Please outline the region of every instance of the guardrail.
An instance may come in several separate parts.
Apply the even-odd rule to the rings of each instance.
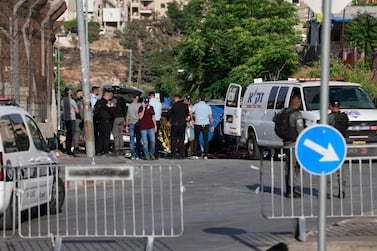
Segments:
[[[35,166],[16,168],[19,179],[15,188],[17,197],[18,207],[24,209],[26,205],[35,203],[36,206],[28,208],[22,212],[14,210],[18,223],[18,235],[23,238],[51,238],[55,250],[61,250],[62,238],[120,238],[131,237],[146,238],[145,250],[152,250],[154,238],[171,237],[179,237],[183,232],[183,192],[181,167],[177,165],[136,165],[138,166],[110,164],[109,165]],[[62,180],[57,178],[61,176]]]
[[[297,174],[297,182],[295,187],[293,186],[294,174],[294,169],[291,162],[286,168],[286,158],[288,153],[292,156],[294,152],[294,148],[285,147],[279,150],[276,155],[272,149],[271,159],[262,161],[262,166],[260,170],[261,178],[261,196],[262,212],[263,216],[269,219],[296,219],[303,220],[306,218],[314,218],[318,217],[319,197],[319,177],[306,172],[303,168],[299,168]],[[327,194],[326,209],[327,217],[375,216],[377,201],[377,155],[367,153],[373,153],[377,150],[377,145],[347,145],[348,154],[341,168],[327,177]],[[302,197],[296,196],[292,193],[287,197],[286,179],[291,181],[291,192],[295,189]],[[363,153],[368,156],[355,156],[354,152]],[[290,175],[286,176],[286,169],[290,167]],[[344,184],[344,192],[343,190],[339,184]]]

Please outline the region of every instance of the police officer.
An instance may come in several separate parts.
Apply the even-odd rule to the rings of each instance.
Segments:
[[[114,95],[112,99],[112,103],[114,103],[115,107],[115,116],[113,124],[113,128],[112,130],[114,141],[114,150],[113,155],[119,156],[123,155],[123,148],[124,144],[123,139],[123,129],[125,124],[125,120],[127,113],[127,105],[126,101],[120,94],[120,88],[119,86],[115,86],[113,87]]]
[[[293,94],[290,99],[289,109],[291,110],[289,117],[289,130],[294,130],[295,134],[295,139],[290,141],[284,141],[284,145],[290,147],[286,151],[286,156],[287,156],[285,168],[285,177],[286,193],[286,197],[289,198],[292,196],[295,198],[301,198],[301,193],[297,188],[299,184],[299,178],[300,166],[295,155],[294,149],[291,147],[294,147],[298,135],[304,128],[304,120],[301,113],[299,109],[301,105],[301,96],[298,94]],[[290,165],[292,161],[292,166]]]
[[[113,90],[111,85],[105,85],[103,89],[103,95],[101,99],[96,102],[94,109],[94,120],[98,122],[96,124],[97,128],[95,137],[96,147],[96,151],[97,155],[106,155],[110,154],[109,147],[110,138],[111,132],[113,126],[113,122],[115,115],[115,106],[111,103],[111,99],[113,95]]]
[[[341,105],[339,100],[332,100],[330,104],[330,109],[331,111],[328,116],[328,123],[335,128],[341,133],[344,138],[347,138],[349,121],[348,115],[340,110],[340,105]],[[338,198],[345,198],[345,193],[346,181],[345,172],[341,167],[336,171],[338,183]],[[327,199],[331,199],[331,175],[327,176]]]

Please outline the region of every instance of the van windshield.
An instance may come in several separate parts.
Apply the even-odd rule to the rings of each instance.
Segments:
[[[358,86],[329,86],[329,103],[333,100],[337,100],[341,103],[341,108],[348,109],[346,108],[356,109],[354,108],[363,109],[376,109],[373,103],[364,89]],[[314,87],[304,87],[304,92],[305,102],[307,110],[320,110],[320,89],[319,85]]]

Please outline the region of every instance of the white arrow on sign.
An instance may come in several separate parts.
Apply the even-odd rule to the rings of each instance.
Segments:
[[[304,143],[303,144],[307,147],[320,154],[323,156],[320,160],[320,162],[332,162],[339,161],[339,158],[334,149],[331,143],[329,143],[327,149],[321,146],[309,139],[305,139]]]
[[[331,0],[331,13],[338,13],[344,9],[352,0]],[[322,2],[325,0],[302,0],[316,13],[322,13]]]

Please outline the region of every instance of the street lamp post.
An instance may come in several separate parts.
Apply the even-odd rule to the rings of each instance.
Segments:
[[[60,131],[61,121],[61,99],[60,101],[61,97],[60,88],[61,90],[60,84],[61,80],[59,79],[61,78],[60,71],[60,36],[62,36],[58,34],[57,36],[58,40],[57,60],[57,98],[57,127],[58,131]]]

